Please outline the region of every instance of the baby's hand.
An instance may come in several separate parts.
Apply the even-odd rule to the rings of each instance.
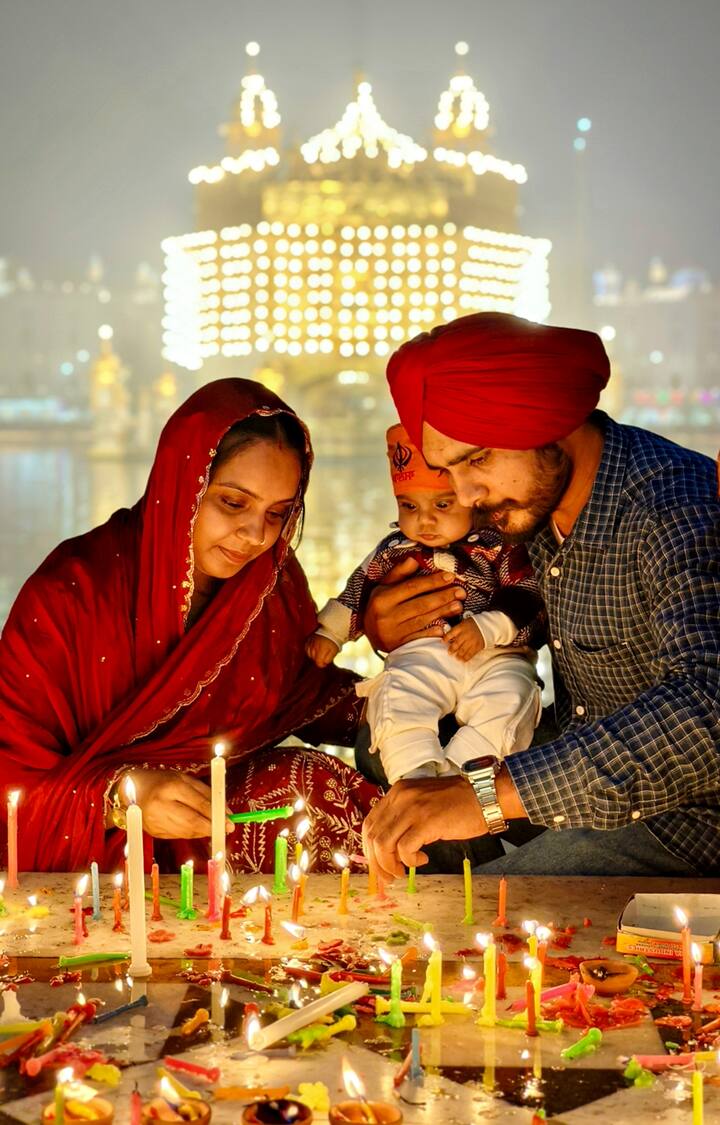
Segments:
[[[472,618],[466,618],[460,623],[451,628],[444,636],[444,640],[448,647],[450,653],[463,662],[467,662],[485,647],[484,637],[478,626]]]
[[[305,648],[306,654],[311,658],[318,667],[324,667],[331,663],[339,651],[338,647],[334,642],[323,636],[318,634],[314,634],[307,640]]]

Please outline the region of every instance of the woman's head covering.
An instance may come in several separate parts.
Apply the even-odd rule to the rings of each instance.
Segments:
[[[503,313],[477,313],[458,319],[417,336],[401,346],[391,357],[386,372],[395,407],[413,442],[422,448],[422,429],[425,422],[449,438],[483,448],[528,449],[546,445],[567,436],[588,418],[610,376],[609,361],[599,336],[589,331],[543,325]]]
[[[394,494],[397,495],[413,491],[452,491],[452,485],[445,470],[430,469],[419,449],[411,442],[404,427],[399,423],[389,427],[386,436],[388,457]]]

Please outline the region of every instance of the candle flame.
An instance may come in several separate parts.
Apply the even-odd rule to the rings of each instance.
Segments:
[[[476,979],[477,974],[475,970],[467,964],[463,966],[462,975],[465,980],[471,980]]]
[[[120,994],[123,990],[123,982],[120,978],[116,978],[114,987]]]
[[[426,931],[423,936],[423,941],[427,949],[432,953],[437,947],[437,943],[430,932]]]
[[[1,878],[0,879],[0,896],[3,893],[5,885],[5,880]]]
[[[249,1049],[254,1049],[254,1045],[262,1029],[260,1021],[257,1015],[253,1015],[248,1018],[246,1029],[246,1042]]]
[[[129,856],[129,846],[130,845],[126,844],[123,850],[124,858],[127,860]]]
[[[230,879],[229,875],[226,871],[222,873],[221,880],[222,888],[225,895],[227,895],[229,890],[230,884]]]
[[[256,903],[260,889],[259,886],[254,886],[246,892],[242,899],[243,904],[250,906]]]
[[[291,880],[295,883],[299,881],[300,876],[301,872],[300,868],[297,864],[293,863],[290,867],[288,873]]]
[[[8,804],[14,808],[17,808],[21,792],[20,790],[16,790],[8,792]]]
[[[227,1004],[229,997],[229,992],[226,986],[221,990],[220,1001],[220,1007],[225,1008]]]
[[[283,830],[278,833],[278,835],[287,839],[289,836],[289,830],[288,828],[284,828]]]
[[[698,966],[702,961],[702,952],[700,946],[696,943],[693,942],[691,945],[691,952],[693,960]]]
[[[218,851],[215,855],[215,859],[216,863],[220,863],[223,862],[224,858],[224,854],[222,851]],[[191,862],[193,861],[189,861],[187,862]]]
[[[688,916],[681,908],[676,906],[674,909],[674,913],[677,921],[680,926],[684,928],[688,925]]]
[[[83,875],[78,881],[76,888],[76,894],[78,897],[82,897],[87,889],[88,877],[87,875]]]
[[[305,809],[306,805],[304,798],[300,796],[296,800],[293,807],[295,812],[301,812]]]
[[[118,871],[113,878],[114,884],[117,889],[121,889],[123,882],[123,873]]]
[[[342,1066],[343,1083],[350,1098],[354,1098],[365,1099],[365,1088],[364,1084],[357,1073],[353,1070],[347,1059],[343,1057],[341,1066]]]
[[[298,841],[302,841],[307,834],[311,827],[311,820],[307,817],[303,817],[299,822],[295,830],[295,834]]]
[[[335,851],[333,854],[333,858],[336,865],[342,869],[346,868],[349,864],[349,860],[348,856],[344,853],[340,851]]]
[[[32,895],[28,896],[28,903],[31,908],[36,906],[38,900],[37,895]],[[1,894],[4,885],[4,881],[0,880],[0,892]]]
[[[522,922],[522,929],[530,935],[535,934],[539,923],[535,920],[526,920]]]
[[[387,966],[391,966],[395,959],[389,951],[382,947],[378,948],[378,955],[382,962]]]
[[[527,970],[531,971],[537,967],[539,963],[538,959],[533,957],[526,956],[524,959],[524,964]]]
[[[484,950],[494,941],[491,933],[476,933],[475,938],[475,942]]]
[[[173,1107],[179,1105],[181,1099],[177,1091],[167,1077],[163,1077],[160,1081],[159,1088],[160,1093],[164,1100],[171,1104]]]
[[[300,869],[302,874],[306,874],[309,868],[310,860],[308,853],[304,850],[300,860]]]
[[[83,992],[79,992],[77,995],[77,999],[76,1002],[81,1005],[86,1004],[86,1000],[85,996]]]
[[[219,741],[214,744],[214,755],[218,758],[223,756],[225,752],[226,747],[224,742]]]
[[[58,1071],[56,1080],[58,1085],[63,1085],[71,1081],[74,1076],[74,1071],[73,1067],[65,1067]]]
[[[305,927],[299,924],[288,921],[283,921],[281,925],[294,939],[298,940],[302,939],[305,933]]]
[[[536,936],[540,942],[546,942],[550,939],[551,935],[551,930],[546,926],[538,926],[536,930]]]
[[[136,788],[131,776],[127,776],[125,783],[125,791],[129,804],[136,804]]]
[[[258,897],[260,901],[265,903],[269,902],[271,898],[270,894],[265,887],[262,885],[258,887]]]

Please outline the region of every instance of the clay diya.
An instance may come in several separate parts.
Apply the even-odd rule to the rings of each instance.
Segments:
[[[193,1125],[208,1125],[211,1115],[211,1108],[203,1099],[187,1098],[171,1104],[165,1098],[157,1097],[143,1105],[141,1117],[142,1125],[155,1125],[159,1122],[164,1122],[170,1125],[180,1125],[180,1123],[193,1123]]]
[[[243,1113],[242,1121],[247,1125],[285,1125],[289,1123],[293,1125],[310,1125],[313,1119],[312,1111],[307,1105],[292,1098],[282,1098],[254,1103],[246,1107]]]
[[[594,986],[597,995],[616,995],[627,991],[634,983],[638,976],[638,970],[635,966],[624,961],[605,959],[594,959],[581,962],[579,968],[583,983]]]
[[[349,1100],[329,1106],[329,1125],[366,1125],[372,1120],[380,1125],[395,1125],[403,1121],[403,1115],[399,1108],[388,1103],[368,1102]],[[368,1108],[371,1112],[372,1116],[368,1115]]]
[[[109,1125],[113,1121],[114,1107],[112,1103],[101,1097],[97,1097],[81,1102],[69,1097],[65,1102],[64,1107],[63,1122],[68,1125]],[[53,1102],[43,1107],[42,1118],[43,1125],[55,1125],[55,1106]]]

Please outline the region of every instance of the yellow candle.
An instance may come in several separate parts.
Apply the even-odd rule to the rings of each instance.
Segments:
[[[349,858],[342,852],[336,851],[333,857],[335,862],[341,869],[341,881],[340,896],[338,908],[338,914],[343,915],[348,913],[348,903],[347,903],[349,883]]]
[[[704,1117],[703,1092],[703,1075],[702,1071],[696,1068],[693,1073],[692,1078],[692,1125],[703,1125]]]
[[[463,924],[473,924],[474,920],[473,915],[472,886],[472,876],[470,862],[469,858],[466,857],[463,861],[464,892],[465,906],[465,914],[463,920]]]
[[[484,989],[484,1001],[479,1022],[494,1025],[496,1018],[496,992],[497,984],[496,961],[496,947],[492,935],[478,934],[476,940],[484,948],[483,965],[485,982]]]
[[[537,922],[533,920],[528,921],[523,921],[522,927],[528,935],[528,956],[533,959],[537,959],[538,947],[538,940],[536,932],[537,926]]]
[[[418,1021],[419,1025],[436,1026],[442,1024],[442,954],[439,947],[430,934],[426,933],[424,937],[424,943],[431,951],[427,966],[423,996],[423,1000],[429,1000],[430,1008],[430,1015],[422,1016]]]
[[[525,965],[529,972],[529,978],[533,985],[534,993],[534,1012],[536,1019],[541,1018],[540,999],[542,984],[542,965],[538,958],[525,957]]]

